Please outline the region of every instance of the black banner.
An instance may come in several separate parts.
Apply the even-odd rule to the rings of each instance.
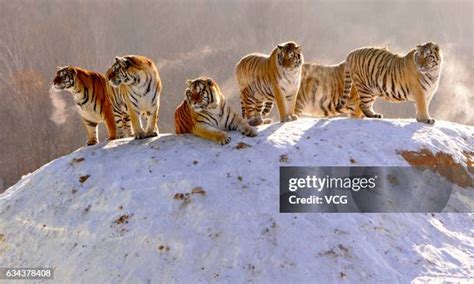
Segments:
[[[284,213],[309,212],[375,212],[409,213],[449,212],[446,207],[455,186],[453,182],[433,170],[413,167],[280,167],[280,212]],[[457,174],[447,169],[443,169],[443,173],[449,172],[451,178]],[[472,186],[464,190],[473,190]],[[470,200],[471,205],[474,200]]]

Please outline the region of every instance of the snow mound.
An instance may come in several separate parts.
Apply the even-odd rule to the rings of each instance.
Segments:
[[[279,166],[328,166],[375,165],[398,166],[409,164],[398,152],[427,150],[447,153],[459,164],[466,165],[466,153],[474,152],[474,127],[440,121],[431,126],[407,120],[300,119],[294,122],[259,127],[259,137],[247,138],[233,131],[231,144],[223,146],[191,136],[161,135],[157,138],[135,141],[124,139],[81,149],[48,164],[28,175],[0,196],[0,267],[55,267],[55,280],[91,283],[114,282],[262,282],[308,282],[318,280],[322,282],[383,282],[442,279],[449,281],[472,280],[474,249],[473,214],[279,214]],[[456,191],[449,203],[452,208],[473,209],[471,188],[455,187]]]

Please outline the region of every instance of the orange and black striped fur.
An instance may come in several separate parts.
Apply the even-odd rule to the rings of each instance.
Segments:
[[[67,91],[73,95],[74,101],[78,108],[88,135],[87,145],[93,145],[98,142],[97,131],[97,125],[101,122],[105,123],[108,133],[108,139],[112,140],[117,138],[117,133],[116,124],[114,119],[115,95],[113,88],[108,83],[103,75],[99,73],[75,67],[67,66],[65,67],[59,67],[53,82],[54,89],[61,91]]]
[[[241,93],[242,116],[247,119],[250,125],[255,126],[264,123],[270,123],[271,119],[263,119],[271,110],[275,101],[276,102],[281,122],[285,122],[298,119],[294,113],[294,109],[296,101],[296,96],[299,89],[301,77],[301,67],[304,61],[300,46],[293,42],[279,44],[270,55],[258,54],[251,54],[244,57],[240,60],[236,66],[236,73],[237,79]]]
[[[145,57],[136,55],[130,55],[122,57],[115,57],[115,61],[111,67],[107,70],[106,75],[107,79],[117,90],[119,97],[125,101],[127,106],[135,139],[139,139],[157,136],[158,132],[158,119],[160,100],[162,85],[158,71],[153,61]],[[140,119],[140,115],[145,115],[147,122],[146,130],[143,130]]]
[[[185,99],[177,108],[175,112],[175,125],[177,134],[192,133],[203,138],[211,140],[223,145],[229,143],[231,139],[224,130],[236,130],[247,136],[253,137],[257,135],[256,130],[248,124],[245,120],[232,110],[227,103],[216,82],[208,77],[200,77],[196,79],[187,81],[188,86],[185,92]]]
[[[340,99],[343,94],[344,84],[344,62],[337,65],[328,66],[311,63],[304,63],[302,69],[302,75],[300,88],[297,97],[295,109],[295,114],[299,116],[304,115],[315,117],[325,117],[336,116],[342,114],[346,114],[351,117],[358,118],[364,117],[359,106],[359,99],[354,89],[351,93],[349,99],[344,108],[339,109],[337,108]]]
[[[344,106],[350,96],[351,87],[355,88],[360,99],[360,106],[365,116],[375,118],[381,118],[382,115],[374,112],[372,107],[376,96],[380,96],[389,101],[396,102],[411,101],[416,103],[416,121],[433,124],[434,120],[429,116],[428,107],[433,95],[438,87],[442,64],[442,57],[440,49],[437,44],[430,42],[418,46],[403,56],[398,55],[384,49],[376,48],[363,48],[355,50],[348,54],[346,62],[344,94],[340,101],[340,107]]]

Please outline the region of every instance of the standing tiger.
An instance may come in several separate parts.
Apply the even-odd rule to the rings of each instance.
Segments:
[[[253,137],[257,135],[256,130],[252,127],[226,104],[226,100],[215,81],[207,77],[200,77],[193,80],[186,81],[188,86],[185,92],[185,99],[177,108],[175,112],[175,125],[177,134],[192,133],[206,139],[212,140],[222,145],[229,143],[231,139],[224,130],[237,130],[247,136]]]
[[[352,90],[349,100],[344,108],[338,109],[339,100],[343,93],[344,85],[344,69],[345,63],[343,62],[337,65],[328,66],[309,63],[304,63],[302,67],[302,72],[301,85],[297,97],[295,109],[295,114],[299,116],[303,114],[316,117],[325,117],[334,116],[342,114],[346,114],[351,117],[360,118],[364,116],[359,106],[359,99],[355,90]]]
[[[344,106],[347,103],[352,85],[356,90],[360,99],[360,106],[365,116],[373,118],[381,118],[383,115],[373,112],[373,104],[376,96],[381,96],[390,101],[394,102],[411,101],[416,103],[416,121],[433,124],[434,120],[429,116],[428,107],[433,95],[438,87],[442,62],[442,58],[439,46],[433,42],[428,42],[413,49],[404,56],[397,55],[387,50],[378,48],[363,48],[355,50],[348,54],[346,62],[344,94],[340,101],[340,107]]]
[[[133,132],[135,139],[140,139],[157,136],[158,132],[158,116],[160,100],[160,95],[162,86],[158,71],[152,60],[142,56],[132,55],[121,57],[115,57],[115,61],[111,67],[107,70],[106,75],[108,81],[116,88],[119,95],[126,103],[131,121]],[[141,127],[140,115],[146,116],[147,124],[145,131]]]
[[[98,143],[97,130],[98,123],[104,122],[108,132],[108,139],[112,140],[122,136],[122,130],[127,132],[127,124],[121,125],[117,130],[115,117],[119,116],[121,120],[128,120],[127,114],[120,111],[123,106],[120,101],[116,98],[116,94],[103,75],[99,73],[71,66],[65,67],[58,67],[56,75],[53,81],[53,88],[59,91],[63,90],[71,93],[82,117],[83,123],[87,131],[88,135],[87,145],[93,145]],[[119,110],[117,113],[115,109]]]
[[[251,54],[244,57],[240,60],[236,66],[236,73],[237,79],[241,93],[242,116],[247,119],[250,125],[255,126],[264,123],[271,123],[271,119],[261,119],[265,116],[270,113],[275,100],[279,113],[280,121],[285,122],[298,119],[294,112],[294,108],[296,101],[296,96],[300,85],[303,56],[301,51],[301,47],[294,42],[287,42],[278,45],[270,55],[256,54]]]

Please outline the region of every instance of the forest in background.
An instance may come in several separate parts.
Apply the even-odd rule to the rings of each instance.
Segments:
[[[206,75],[215,79],[235,110],[240,111],[238,89],[234,74],[234,66],[241,57],[252,52],[268,53],[280,42],[294,40],[302,44],[305,61],[326,64],[335,64],[342,61],[350,50],[363,46],[387,46],[392,52],[405,53],[419,43],[434,41],[440,44],[444,57],[444,65],[439,89],[431,103],[430,112],[434,118],[472,125],[474,121],[473,109],[474,97],[472,93],[474,68],[472,64],[474,57],[473,41],[474,37],[473,2],[469,1],[227,1],[210,0],[168,1],[121,0],[117,1],[82,0],[28,0],[9,1],[0,0],[0,119],[1,123],[0,174],[0,192],[16,182],[22,175],[32,171],[49,161],[85,145],[86,135],[71,97],[64,93],[49,93],[56,66],[73,65],[105,73],[115,55],[138,54],[149,57],[156,62],[163,82],[159,126],[162,132],[174,132],[173,115],[175,108],[184,97],[185,79]],[[406,117],[413,118],[415,110],[411,103],[391,104],[378,101],[375,108],[389,118]]]

